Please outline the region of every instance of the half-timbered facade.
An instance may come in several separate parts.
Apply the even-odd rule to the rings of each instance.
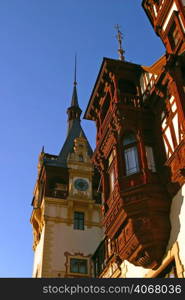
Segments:
[[[185,233],[185,226],[183,220],[185,189],[185,91],[184,87],[185,73],[185,15],[184,0],[164,0],[160,1],[146,0],[142,4],[156,32],[162,40],[166,48],[166,54],[151,66],[147,67],[120,60],[104,58],[85,114],[85,118],[95,121],[97,130],[96,141],[96,148],[93,155],[93,161],[101,175],[101,184],[103,204],[102,209],[102,216],[105,229],[105,238],[101,243],[94,254],[95,276],[100,277],[160,277],[164,276],[185,277],[184,271],[185,261],[183,237]]]

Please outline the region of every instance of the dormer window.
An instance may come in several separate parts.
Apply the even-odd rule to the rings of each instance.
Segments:
[[[134,134],[130,132],[130,133],[125,134],[124,138],[123,139],[123,148],[125,164],[125,170],[126,176],[128,176],[139,172],[139,164],[138,155],[137,144],[137,140]]]

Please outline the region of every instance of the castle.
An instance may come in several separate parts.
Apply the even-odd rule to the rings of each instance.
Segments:
[[[85,119],[94,121],[96,125],[96,147],[93,153],[81,125],[81,110],[79,106],[77,92],[76,69],[71,104],[67,111],[68,117],[68,130],[65,142],[59,154],[53,155],[45,153],[43,149],[39,156],[38,173],[32,204],[33,208],[31,223],[33,227],[34,239],[33,247],[35,251],[33,277],[83,277],[118,278],[185,277],[185,224],[183,216],[185,212],[185,84],[185,0],[143,0],[142,5],[156,33],[161,38],[167,52],[151,66],[144,66],[126,61],[121,43],[122,37],[118,26],[119,60],[104,58],[84,116]]]

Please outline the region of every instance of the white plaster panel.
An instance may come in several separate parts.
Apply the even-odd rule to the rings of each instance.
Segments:
[[[174,149],[174,147],[171,134],[170,128],[168,127],[165,132],[167,138],[170,145],[172,149],[173,151]]]
[[[164,32],[166,28],[171,17],[173,13],[173,11],[177,11],[178,10],[176,5],[174,2],[171,8],[165,21],[162,28],[163,28]]]
[[[101,228],[95,227],[88,228],[84,230],[74,230],[72,225],[69,226],[65,224],[56,223],[54,227],[54,232],[53,247],[52,251],[53,255],[52,262],[53,260],[53,269],[58,269],[65,270],[65,264],[66,258],[64,254],[65,252],[69,252],[73,254],[76,253],[82,253],[85,255],[93,254],[96,249],[101,241],[103,237],[102,230]]]
[[[175,133],[177,142],[179,145],[179,133],[178,118],[178,114],[176,113],[172,121],[173,123]]]

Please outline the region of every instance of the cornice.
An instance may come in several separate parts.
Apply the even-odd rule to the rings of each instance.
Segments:
[[[72,225],[73,223],[73,219],[69,218],[53,217],[45,215],[44,216],[44,220],[48,222],[57,223],[63,223],[68,225]],[[85,221],[84,224],[85,226],[90,227],[97,227],[102,228],[102,226],[99,222]]]
[[[99,204],[95,203],[95,200],[91,200],[87,197],[82,199],[80,195],[78,199],[78,197],[77,195],[74,197],[69,197],[66,199],[54,198],[46,197],[45,199],[45,203],[50,204],[62,206],[68,206],[68,203],[71,202],[77,203],[89,206],[89,205],[93,205],[94,208],[99,208],[100,206]]]

